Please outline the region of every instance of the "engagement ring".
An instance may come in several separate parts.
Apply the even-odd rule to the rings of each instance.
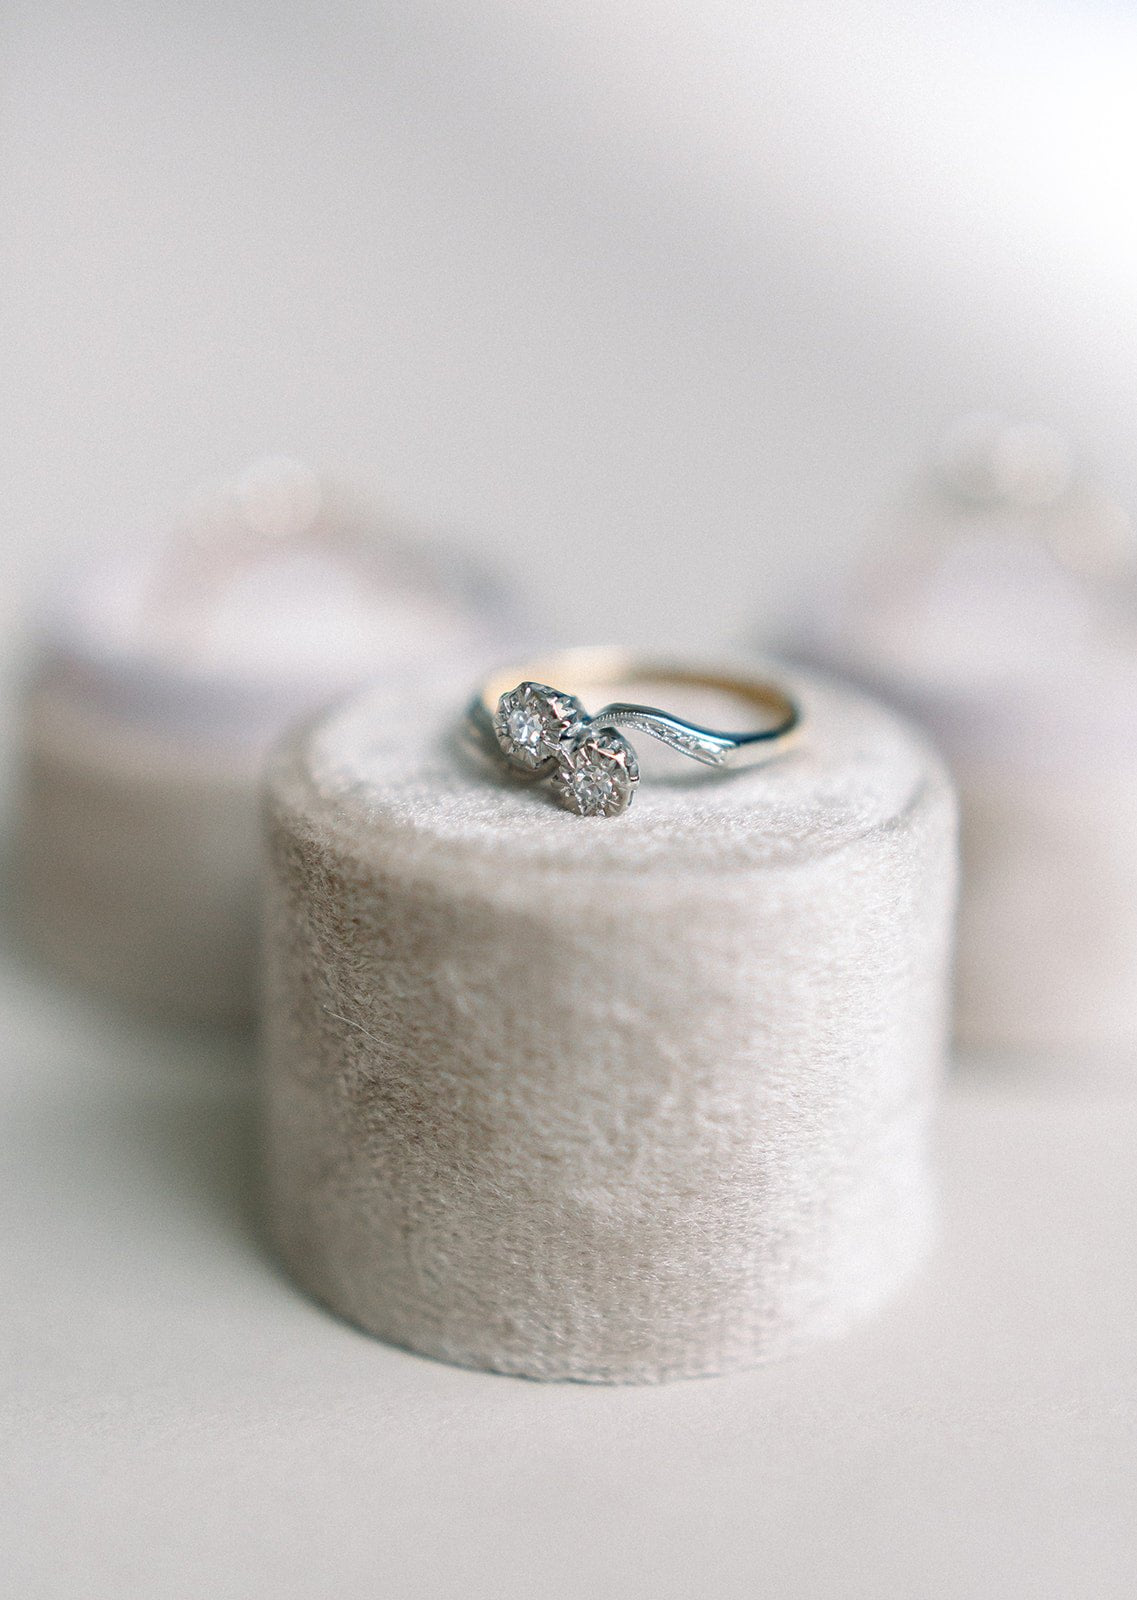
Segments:
[[[794,739],[801,722],[798,706],[779,686],[758,679],[664,666],[610,651],[575,651],[520,672],[497,673],[477,694],[466,712],[469,730],[481,745],[503,759],[515,775],[548,780],[562,806],[583,816],[615,816],[628,808],[640,776],[635,749],[617,727],[633,727],[687,757],[708,767],[733,769],[761,764],[781,754]],[[568,683],[585,693],[630,683],[719,692],[739,701],[761,714],[758,727],[742,732],[727,732],[704,727],[651,705],[616,701],[590,715],[578,695],[552,686],[550,681]]]

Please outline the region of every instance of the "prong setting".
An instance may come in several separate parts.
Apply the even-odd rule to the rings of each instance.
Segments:
[[[576,697],[536,682],[524,682],[500,697],[493,721],[493,729],[501,750],[512,765],[531,774],[552,768],[565,741],[573,738],[584,728],[587,718],[583,705]]]
[[[638,762],[634,750],[625,737],[611,729],[603,728],[581,734],[563,746],[551,779],[551,786],[561,806],[581,816],[615,816],[626,810],[630,804],[639,778]]]

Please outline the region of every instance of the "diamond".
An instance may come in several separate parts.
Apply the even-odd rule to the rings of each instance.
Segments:
[[[627,740],[610,728],[580,736],[563,746],[551,782],[558,799],[565,808],[583,816],[613,816],[627,809],[639,778],[638,765],[634,751]]]
[[[493,721],[494,731],[501,748],[511,763],[532,772],[538,771],[549,764],[557,754],[563,741],[574,737],[586,716],[580,700],[542,684],[525,682],[500,698]]]

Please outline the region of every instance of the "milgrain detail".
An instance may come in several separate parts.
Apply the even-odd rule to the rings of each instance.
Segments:
[[[649,735],[670,748],[703,764],[714,767],[725,766],[730,748],[728,743],[710,733],[702,734],[676,724],[664,714],[654,714],[632,708],[609,708],[590,719],[592,725],[603,727],[622,725],[632,727]]]

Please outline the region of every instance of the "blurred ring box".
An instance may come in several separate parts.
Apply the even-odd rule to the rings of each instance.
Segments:
[[[166,547],[75,577],[45,615],[23,705],[23,780],[18,820],[18,895],[23,928],[30,942],[63,974],[148,1012],[186,1019],[235,1023],[252,1015],[257,967],[258,790],[263,753],[284,726],[364,681],[413,682],[449,663],[480,660],[508,636],[505,603],[487,575],[391,526],[370,504],[294,462],[256,462],[239,481],[209,494]]]
[[[918,717],[936,738],[954,773],[961,799],[963,873],[956,983],[956,1032],[961,1044],[1130,1061],[1137,1053],[1137,542],[1122,507],[1077,471],[1065,442],[1046,428],[979,415],[963,419],[947,437],[932,467],[869,556],[781,641],[791,655],[838,669]]]

